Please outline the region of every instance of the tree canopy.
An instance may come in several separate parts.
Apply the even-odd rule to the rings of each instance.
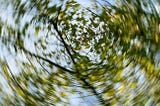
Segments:
[[[79,1],[71,0],[7,0],[1,1],[0,16],[0,77],[0,104],[3,106],[23,106],[27,106],[34,105],[32,106],[73,105],[97,105],[108,106],[125,105],[123,106],[133,105],[160,106],[160,100],[160,33],[160,4],[159,0],[117,0],[110,2],[106,0],[91,0],[87,6],[80,4]]]

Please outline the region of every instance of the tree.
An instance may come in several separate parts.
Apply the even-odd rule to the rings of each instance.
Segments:
[[[136,1],[126,0],[118,1],[112,4],[107,1],[92,1],[90,7],[85,7],[72,0],[63,1],[65,0],[54,1],[50,0],[41,1],[43,0],[21,0],[7,1],[7,0],[2,3],[5,8],[11,14],[9,18],[5,19],[2,15],[0,23],[1,35],[1,47],[2,51],[0,59],[1,67],[1,75],[4,75],[2,83],[0,101],[1,105],[33,105],[37,106],[50,105],[71,105],[75,98],[90,99],[95,99],[90,101],[92,102],[96,101],[95,104],[108,106],[117,105],[142,105],[149,104],[158,106],[160,99],[160,81],[159,83],[160,75],[159,56],[160,16],[156,4],[158,4],[158,0],[153,1],[149,0],[143,1],[134,0]],[[8,90],[4,90],[7,86]]]

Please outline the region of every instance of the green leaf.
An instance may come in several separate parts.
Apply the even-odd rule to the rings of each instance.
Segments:
[[[39,36],[38,35],[40,28],[38,25],[35,29],[35,36]]]

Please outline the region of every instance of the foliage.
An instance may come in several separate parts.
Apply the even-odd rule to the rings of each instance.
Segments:
[[[105,106],[120,105],[160,105],[160,71],[160,56],[160,38],[160,19],[158,1],[146,0],[147,1],[127,0],[116,1],[112,4],[107,1],[92,1],[90,7],[86,7],[72,0],[60,0],[56,1],[50,0],[6,0],[2,2],[6,12],[10,12],[7,18],[1,16],[0,27],[0,43],[2,52],[0,56],[1,74],[3,81],[1,81],[0,94],[0,101],[1,105],[33,105],[37,106],[50,105],[73,105],[73,101],[78,98],[85,100],[89,99],[92,103],[85,102],[86,104],[107,105]],[[80,101],[74,106],[80,104]]]

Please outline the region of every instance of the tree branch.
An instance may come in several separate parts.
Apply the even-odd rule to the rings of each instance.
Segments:
[[[76,63],[72,55],[72,54],[69,49],[68,46],[65,41],[64,38],[63,38],[61,33],[58,29],[57,23],[54,22],[50,20],[49,22],[51,22],[51,23],[58,34],[67,52],[71,59],[74,64],[76,64]]]
[[[70,73],[75,74],[76,72],[70,70],[56,63],[55,63],[52,61],[43,57],[33,53],[29,51],[22,47],[20,47],[20,49],[29,54],[32,56],[33,56],[42,60],[49,63],[50,64],[54,65],[55,66],[60,69],[61,69],[66,72]]]
[[[77,64],[76,63],[68,47],[68,46],[63,38],[62,34],[61,33],[58,29],[58,24],[57,26],[58,17],[57,15],[57,20],[56,19],[55,22],[50,19],[49,20],[50,24],[51,23],[58,34],[64,46],[67,51],[67,52],[71,58],[71,59],[73,63],[73,64]],[[92,93],[96,95],[99,101],[103,104],[107,106],[109,106],[108,102],[107,104],[106,102],[98,93],[94,87],[95,86],[92,86],[88,81],[87,83],[86,79],[82,78],[80,78],[81,82],[82,80],[86,87],[87,85],[88,87],[91,91]],[[81,74],[78,69],[76,71],[77,75],[80,74]]]
[[[64,39],[61,33],[58,29],[58,24],[57,26],[58,18],[59,14],[58,15],[55,20],[48,19],[48,22],[52,24],[54,28],[61,40],[64,46],[64,48],[65,48],[73,63],[74,64],[76,64],[76,62],[73,57],[72,54],[69,49],[67,44]],[[88,82],[87,81],[85,78],[80,78],[80,79],[82,82],[83,80],[84,86],[88,86],[88,89],[90,89],[92,93],[96,95],[99,101],[106,106],[109,106],[109,103],[108,103],[103,99],[101,95],[99,95],[95,88],[93,87],[95,86],[93,86]],[[75,72],[77,76],[78,75],[77,77],[79,78],[78,76],[80,75],[81,75],[80,70],[76,69],[76,73],[75,71],[74,74]],[[60,8],[58,12],[58,13],[60,13]],[[45,60],[45,58],[42,59]],[[73,71],[71,71],[72,73],[73,73]],[[69,70],[68,72],[70,72]]]

